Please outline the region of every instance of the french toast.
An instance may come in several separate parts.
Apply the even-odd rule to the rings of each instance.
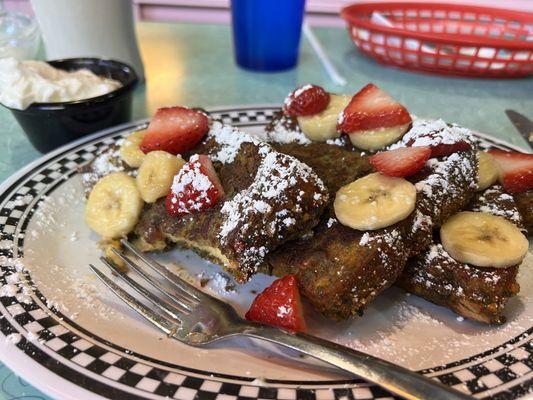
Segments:
[[[516,280],[517,265],[527,251],[527,239],[518,231],[521,243],[512,260],[489,265],[466,261],[453,252],[453,240],[439,243],[437,230],[446,233],[465,209],[478,211],[475,216],[506,213],[512,221],[520,196],[522,209],[532,211],[527,192],[511,196],[495,186],[476,195],[476,189],[492,185],[498,178],[498,171],[490,155],[478,151],[476,141],[469,130],[440,120],[412,119],[407,110],[375,85],[369,84],[352,97],[330,94],[313,85],[307,85],[290,94],[281,111],[275,115],[262,134],[252,136],[208,117],[204,111],[177,107],[160,109],[145,132],[137,132],[129,137],[141,142],[117,157],[117,147],[112,148],[84,170],[84,182],[89,192],[96,181],[100,197],[106,193],[127,199],[141,197],[142,213],[138,208],[138,202],[123,213],[128,221],[125,230],[108,230],[95,212],[87,221],[104,239],[110,231],[113,240],[126,232],[142,251],[163,250],[175,244],[195,251],[203,257],[219,264],[235,276],[237,282],[244,282],[257,272],[287,276],[314,307],[328,317],[340,320],[360,313],[382,292],[395,283],[435,303],[445,305],[467,317],[490,323],[503,322],[502,311],[508,298],[518,291]],[[130,198],[105,184],[113,181],[126,183]],[[102,159],[111,164],[113,179],[102,179]],[[513,167],[523,168],[524,162],[500,155]],[[520,173],[514,169],[510,182],[523,186]],[[139,170],[129,167],[120,156],[138,163]],[[446,294],[454,284],[460,294],[455,297]],[[138,189],[131,188],[134,175]],[[95,204],[95,211],[106,205]],[[471,226],[463,222],[458,229]]]
[[[137,236],[136,244],[144,251],[161,250],[174,243],[193,250],[205,257],[221,265],[233,274],[239,282],[246,281],[263,263],[265,256],[284,242],[296,239],[316,225],[328,202],[329,195],[322,181],[311,168],[293,157],[276,151],[269,145],[233,128],[214,121],[206,138],[194,151],[211,157],[226,195],[225,200],[212,209],[178,218],[171,217],[166,210],[164,199],[152,204],[147,204],[134,231]]]
[[[471,185],[476,179],[475,174],[464,174],[464,179],[454,179],[453,175],[459,173],[458,163],[466,163],[463,170],[476,169],[473,160],[467,161],[467,152],[460,152],[453,157],[459,162],[449,168],[443,176],[434,176],[418,182],[419,196],[417,207],[421,222],[432,221],[419,228],[405,231],[403,244],[396,243],[395,262],[401,263],[406,252],[411,257],[394,284],[437,304],[445,306],[465,317],[486,323],[504,323],[503,311],[508,299],[518,293],[519,287],[516,281],[518,266],[501,269],[494,268],[484,269],[455,261],[433,237],[433,231],[452,215],[465,208],[471,210],[502,216],[523,229],[528,227],[522,222],[528,217],[531,224],[532,204],[531,191],[510,195],[497,185],[474,195],[474,189]],[[355,238],[354,231],[339,224],[333,229],[332,219],[327,219],[327,228],[322,222],[315,230],[315,235],[304,240],[286,244],[272,254],[268,259],[272,273],[279,275],[294,273],[299,277],[302,292],[315,306],[328,316],[341,319],[354,312],[354,307],[361,298],[355,298],[354,293],[373,293],[365,298],[370,302],[376,292],[391,284],[385,279],[396,276],[394,270],[386,269],[386,262],[376,266],[370,262],[371,258],[362,249],[354,250],[357,244],[352,244]],[[282,151],[292,154],[312,166],[323,179],[332,193],[344,184],[342,178],[330,173],[338,162],[330,164],[320,162],[325,159],[344,160],[337,153],[343,151],[350,152],[350,146],[345,143],[337,142],[340,149],[331,143],[321,145],[319,162],[314,159],[312,147],[317,144],[281,144],[276,147]],[[296,123],[283,115],[267,129],[298,129]],[[412,143],[417,140],[417,129],[413,129],[404,136],[403,141]],[[460,193],[469,186],[463,201],[446,194]],[[359,286],[352,294],[348,291],[358,281],[363,281],[365,286]],[[426,169],[412,178],[416,181],[428,173]],[[426,164],[430,167],[443,162],[432,159]],[[280,133],[270,133],[270,139],[275,140],[280,137]],[[355,262],[358,254],[364,256],[360,266]],[[413,219],[409,218],[401,223],[414,226]],[[366,303],[363,299],[356,312],[361,312]],[[381,245],[380,252],[388,253],[388,247]],[[333,146],[338,148],[331,151],[335,156],[329,158],[328,153]],[[406,251],[398,251],[402,246],[406,247]],[[358,276],[352,270],[361,270]],[[348,174],[347,180],[356,178]],[[338,261],[337,266],[331,259]],[[440,192],[435,197],[434,191]],[[330,217],[334,216],[330,209]]]
[[[265,243],[266,263],[259,257],[239,258],[232,248],[245,239],[244,247],[256,248],[261,238],[248,232],[232,238],[230,244],[221,244],[218,233],[222,228],[221,207],[179,219],[172,218],[167,213],[163,200],[146,205],[135,229],[136,243],[143,251],[163,250],[173,243],[195,250],[204,257],[221,264],[233,273],[240,282],[248,279],[257,269],[277,275],[296,274],[303,295],[323,314],[336,319],[343,319],[360,312],[385,289],[394,283],[409,258],[429,245],[432,230],[446,218],[464,207],[472,195],[476,159],[474,150],[455,154],[439,159],[431,159],[426,167],[411,179],[419,189],[416,211],[406,219],[390,227],[370,232],[357,231],[339,223],[335,217],[331,196],[344,185],[370,173],[372,169],[367,159],[346,140],[339,139],[332,143],[272,143],[272,147],[278,152],[300,160],[302,165],[308,165],[320,178],[315,181],[314,192],[320,192],[325,202],[304,207],[313,209],[312,218],[302,217],[292,230],[285,228],[277,241]],[[267,146],[238,131],[214,122],[215,126],[205,140],[194,148],[194,152],[209,154],[213,160],[228,198],[234,197],[238,192],[251,185],[259,167],[258,147]],[[262,231],[260,224],[267,224],[268,219],[263,216],[256,222],[251,215],[242,218],[241,223],[254,227],[254,233]],[[290,118],[280,115],[285,128],[296,129]],[[425,121],[416,121],[413,128],[416,132]],[[416,139],[416,135],[405,135],[405,141]],[[447,125],[440,123],[438,129],[451,129]],[[119,164],[119,168],[129,171],[127,165]],[[116,164],[115,157],[103,155],[110,159]],[[307,193],[314,188],[300,188]],[[117,152],[113,147],[111,155]],[[88,179],[90,185],[94,180]]]
[[[336,219],[331,200],[328,208],[319,225],[313,230],[313,234],[294,242],[286,243],[267,257],[267,272],[280,276],[294,273],[298,278],[301,292],[322,314],[335,319],[343,319],[363,312],[364,308],[384,290],[394,284],[405,265],[409,256],[416,254],[430,244],[433,229],[441,224],[445,219],[464,208],[473,196],[477,161],[475,150],[469,150],[438,159],[430,159],[426,168],[412,178],[418,190],[416,209],[407,219],[387,228],[366,232],[354,230],[339,223]],[[274,145],[278,150],[294,156],[312,167],[323,180],[331,194],[336,192],[342,186],[371,171],[366,159],[351,146],[339,142],[338,145],[325,143],[300,145],[296,143]],[[413,128],[404,137],[403,146],[409,141],[420,140],[429,133],[432,125],[435,129],[434,136],[455,135],[458,128],[440,122],[430,123],[422,120],[414,121]],[[298,129],[293,123],[274,121],[266,131],[285,128]],[[349,160],[358,160],[359,169],[351,168],[347,172],[342,168],[351,164]],[[270,133],[270,139],[280,135]],[[458,134],[462,137],[464,133],[461,128]],[[286,121],[291,118],[279,116]]]
[[[505,322],[504,309],[510,297],[516,295],[519,291],[519,285],[516,281],[518,269],[517,265],[507,268],[480,268],[457,261],[450,256],[443,247],[437,236],[428,248],[408,261],[406,266],[396,282],[396,285],[433,303],[447,307],[463,317],[486,323],[499,324]],[[467,208],[471,210],[501,216],[523,229],[522,219],[513,196],[506,193],[501,186],[495,185],[477,194]]]

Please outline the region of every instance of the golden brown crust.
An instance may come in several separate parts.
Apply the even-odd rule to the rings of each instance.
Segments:
[[[331,205],[312,235],[305,239],[287,243],[271,254],[267,259],[266,271],[279,276],[292,273],[297,275],[301,292],[319,311],[330,318],[343,319],[359,313],[384,290],[393,284],[405,266],[408,256],[416,254],[431,244],[433,228],[440,225],[443,221],[466,206],[473,195],[477,159],[474,150],[455,154],[446,158],[432,161],[425,170],[412,179],[418,188],[416,211],[406,219],[390,227],[365,233],[341,225],[336,219]],[[342,186],[370,172],[367,161],[348,147],[324,144],[298,145],[277,145],[279,150],[296,157],[310,165],[324,181],[330,192],[330,198]]]
[[[519,286],[516,280],[518,266],[502,269],[490,268],[482,269],[456,261],[449,256],[440,244],[433,244],[426,251],[411,259],[397,281],[396,285],[433,303],[444,306],[467,318],[486,323],[500,324],[506,321],[503,312],[508,299],[519,292]]]
[[[516,280],[518,266],[503,269],[491,268],[479,268],[459,262],[450,257],[439,242],[435,240],[429,247],[420,254],[410,259],[396,283],[396,285],[429,301],[446,307],[467,318],[486,323],[500,324],[506,321],[503,312],[508,300],[519,292],[519,286]],[[486,212],[504,217],[522,228],[522,221],[513,197],[503,191],[502,186],[496,185],[476,194],[468,209],[476,211]]]
[[[523,221],[524,227],[528,232],[529,235],[533,235],[533,190],[530,190],[523,193],[518,193],[514,195],[517,207],[522,217]]]
[[[292,273],[297,275],[301,292],[315,308],[326,316],[335,319],[345,319],[352,315],[361,314],[366,306],[383,290],[391,285],[401,271],[407,259],[408,253],[404,244],[402,231],[413,221],[411,216],[403,223],[369,234],[346,227],[337,222],[328,226],[333,217],[320,223],[309,238],[286,244],[269,256],[267,260],[270,273],[280,276]]]

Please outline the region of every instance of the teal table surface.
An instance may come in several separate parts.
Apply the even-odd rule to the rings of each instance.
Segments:
[[[517,132],[505,115],[503,110],[511,108],[533,119],[533,79],[512,80],[455,78],[416,73],[383,66],[361,54],[355,49],[344,29],[316,28],[315,32],[331,59],[349,83],[344,87],[337,86],[331,81],[307,42],[303,39],[298,68],[279,73],[255,73],[239,69],[233,61],[231,31],[228,25],[138,23],[138,35],[146,71],[146,82],[136,89],[132,119],[148,117],[160,106],[181,104],[195,106],[210,107],[241,104],[280,103],[296,85],[309,82],[318,84],[333,92],[353,93],[370,81],[382,87],[402,103],[413,113],[419,116],[445,119],[492,135],[527,149],[527,143]],[[32,147],[10,112],[0,107],[0,182],[42,154]],[[0,363],[0,400],[13,399],[38,399],[47,397],[15,376],[8,368]]]

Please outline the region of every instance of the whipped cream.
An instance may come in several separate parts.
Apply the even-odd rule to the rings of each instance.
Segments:
[[[42,61],[19,61],[14,58],[2,58],[0,62],[0,102],[6,106],[17,109],[26,109],[30,104],[38,102],[62,102],[73,101],[91,98],[106,94],[119,88],[123,85],[118,81],[99,76],[86,69],[69,72],[55,68]]]

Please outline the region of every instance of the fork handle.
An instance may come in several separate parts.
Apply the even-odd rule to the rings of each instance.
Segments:
[[[294,334],[266,326],[254,326],[253,328],[241,333],[247,336],[272,342],[287,347],[325,362],[380,386],[397,395],[410,400],[471,400],[472,397],[450,388],[436,381],[397,365],[347,347],[316,337],[304,334]]]

